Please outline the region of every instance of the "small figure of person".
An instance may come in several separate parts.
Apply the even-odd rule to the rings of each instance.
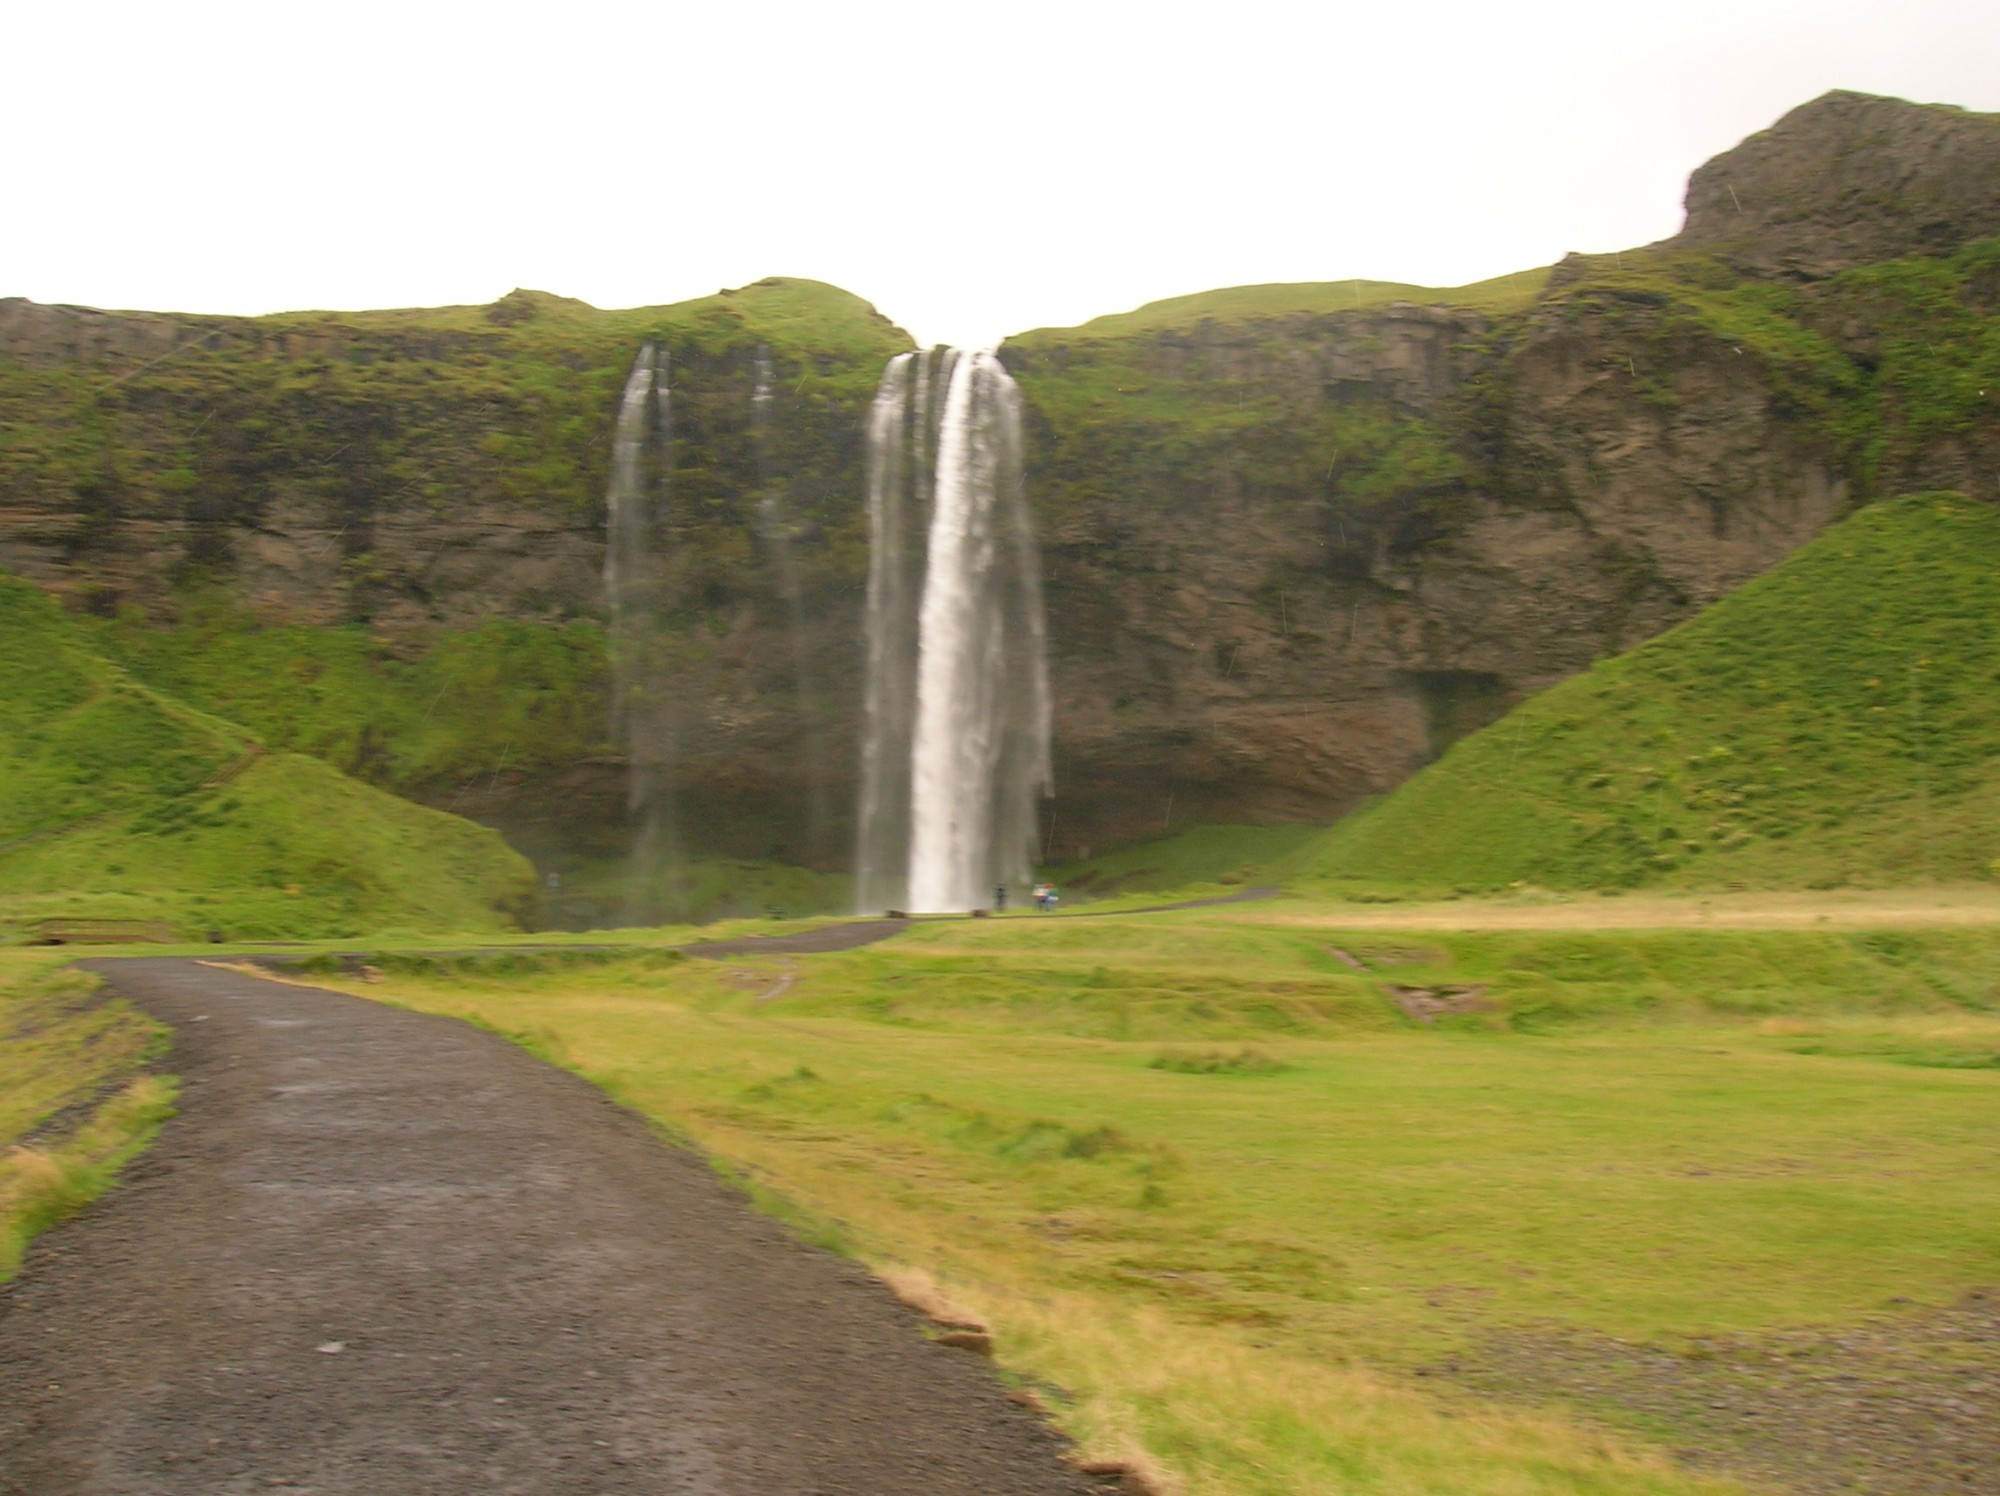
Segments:
[[[1044,912],[1053,912],[1059,904],[1059,895],[1054,885],[1048,885],[1045,890],[1045,899]]]
[[[994,908],[996,913],[1005,912],[1007,903],[1007,886],[1003,883],[996,885],[994,900]]]
[[[1032,894],[1037,910],[1041,912],[1047,912],[1050,893],[1050,888],[1048,884],[1043,882],[1037,882],[1034,886]]]

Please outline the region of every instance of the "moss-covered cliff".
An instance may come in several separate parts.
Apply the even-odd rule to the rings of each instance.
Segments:
[[[1519,698],[1650,636],[1764,571],[1847,510],[1878,496],[1946,486],[1992,502],[2000,469],[2000,120],[1856,95],[1828,95],[1695,174],[1687,232],[1663,244],[1443,293],[1371,283],[1236,288],[1013,339],[1002,349],[1030,404],[1031,488],[1045,539],[1057,714],[1056,856],[1095,851],[1197,820],[1326,819],[1397,782]],[[858,300],[814,283],[774,281],[682,306],[610,313],[524,291],[484,308],[241,319],[114,314],[0,301],[0,561],[99,617],[102,641],[146,679],[380,783],[494,822],[538,856],[618,850],[623,770],[607,743],[601,501],[618,388],[641,340],[658,339],[676,368],[675,535],[690,831],[695,850],[837,864],[847,836],[837,822],[809,837],[802,806],[815,773],[844,804],[854,759],[864,558],[862,418],[882,362],[910,341]],[[811,687],[801,705],[779,578],[751,512],[764,486],[782,492],[795,534]],[[759,344],[777,367],[767,461],[756,460],[749,394]]]
[[[808,766],[800,763],[794,659],[774,556],[752,512],[765,484],[781,496],[807,616],[808,710],[843,724],[860,689],[853,645],[866,569],[861,420],[882,364],[910,340],[857,298],[814,282],[772,280],[685,305],[612,312],[521,290],[488,307],[242,319],[166,316],[0,303],[0,562],[105,619],[105,643],[147,678],[372,781],[496,821],[529,850],[618,851],[624,775],[608,744],[609,684],[602,618],[603,505],[612,412],[638,344],[656,339],[671,357],[676,440],[669,541],[678,563],[676,624],[688,644],[682,732],[699,846],[830,862],[838,851],[800,838]],[[749,396],[760,347],[775,373],[766,452],[755,450]]]

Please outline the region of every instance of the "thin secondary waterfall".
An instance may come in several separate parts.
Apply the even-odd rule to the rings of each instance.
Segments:
[[[1030,877],[1039,801],[1051,785],[1046,645],[1038,556],[1022,484],[1020,397],[1013,382],[993,353],[943,349],[892,359],[878,389],[869,425],[869,512],[872,546],[866,620],[868,649],[857,892],[863,910],[899,905],[925,911],[963,910],[989,904],[997,885],[1022,885]]]
[[[756,500],[757,529],[775,572],[776,588],[785,610],[791,660],[793,696],[800,733],[800,760],[806,788],[805,820],[798,845],[809,863],[825,856],[828,814],[825,757],[813,698],[807,625],[790,509],[783,485],[774,481],[772,415],[775,373],[769,347],[760,344],[754,352],[751,409],[758,493]]]
[[[611,618],[611,650],[614,673],[614,730],[625,751],[628,768],[627,805],[634,828],[626,919],[642,923],[656,922],[666,914],[679,861],[675,798],[675,728],[669,696],[670,673],[661,628],[664,611],[659,538],[668,510],[672,441],[672,411],[668,356],[649,342],[639,352],[624,388],[614,429],[610,480],[607,489],[607,543],[604,575]]]

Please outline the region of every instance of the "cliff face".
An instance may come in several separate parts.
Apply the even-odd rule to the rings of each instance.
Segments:
[[[1775,563],[1856,502],[1936,486],[2000,497],[2000,204],[1993,118],[1831,94],[1695,173],[1686,232],[1665,244],[1451,293],[1357,285],[1247,288],[1012,340],[1002,352],[1029,401],[1030,485],[1045,543],[1059,758],[1051,850],[1069,856],[1207,819],[1333,819],[1526,695],[1674,623]],[[505,828],[530,851],[615,850],[622,826],[622,767],[608,748],[600,569],[608,437],[620,382],[641,339],[657,338],[675,359],[674,547],[687,810],[694,849],[837,864],[849,836],[865,568],[861,423],[881,363],[909,341],[861,304],[825,286],[773,281],[688,306],[608,313],[521,291],[488,308],[232,320],[0,305],[0,561],[98,614],[132,666],[278,740]],[[806,633],[791,637],[778,562],[751,511],[771,491],[785,503]],[[757,452],[750,427],[751,361],[761,343],[777,367],[769,446]]]
[[[1194,820],[1327,818],[1389,787],[1520,698],[1661,630],[1780,559],[1840,511],[1854,488],[1836,442],[1777,393],[1766,365],[1709,335],[1662,332],[1660,309],[1557,302],[1513,318],[1404,306],[1239,329],[1203,326],[1127,351],[1129,378],[1204,389],[1230,422],[1191,452],[1135,461],[1114,417],[1097,410],[1072,432],[1045,426],[1035,486],[1053,510],[1045,539],[1058,713],[1058,844],[1077,852]],[[1040,340],[1017,363],[1028,397],[1046,411],[1067,347]]]

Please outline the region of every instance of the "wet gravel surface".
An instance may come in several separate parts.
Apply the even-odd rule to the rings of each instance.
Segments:
[[[1656,1440],[1687,1464],[1810,1496],[1862,1492],[1893,1496],[2000,1493],[2000,1290],[1970,1294],[1954,1307],[1889,1313],[1837,1330],[1711,1337],[1675,1351],[1575,1333],[1517,1334],[1490,1342],[1477,1356],[1429,1371],[1486,1395],[1558,1401]]]
[[[1098,1488],[1063,1464],[1058,1439],[1006,1393],[986,1361],[924,1339],[915,1316],[851,1263],[799,1243],[749,1207],[693,1154],[667,1145],[591,1087],[470,1026],[180,960],[93,962],[117,990],[174,1025],[183,1110],[108,1200],[37,1243],[21,1276],[0,1292],[0,1491],[12,1496],[483,1493],[781,1493],[785,1496],[1082,1496]]]

